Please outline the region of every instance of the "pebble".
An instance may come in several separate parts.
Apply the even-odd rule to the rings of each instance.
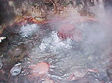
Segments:
[[[41,63],[38,63],[35,65],[30,66],[31,70],[32,68],[32,73],[38,75],[39,73],[39,75],[48,73],[49,69],[49,64],[48,64],[44,62],[39,62]]]
[[[6,37],[0,37],[0,42],[1,44],[2,40],[6,39]]]
[[[3,65],[1,61],[0,64],[0,69],[2,69]]]
[[[17,63],[19,64],[14,65],[14,67],[12,67],[12,70],[11,68],[10,72],[12,76],[16,76],[20,74],[22,69],[21,64],[22,63]]]

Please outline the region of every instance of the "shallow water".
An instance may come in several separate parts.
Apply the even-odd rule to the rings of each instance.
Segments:
[[[41,80],[45,78],[34,77],[31,79],[29,79],[30,72],[28,67],[31,65],[36,64],[40,62],[45,62],[50,64],[50,69],[47,75],[47,77],[48,77],[54,80],[55,82],[56,83],[60,82],[61,83],[82,83],[81,79],[84,80],[83,77],[86,77],[86,73],[87,75],[86,81],[87,80],[89,80],[89,83],[93,83],[97,83],[98,82],[94,80],[97,78],[99,80],[98,83],[100,83],[101,80],[105,82],[105,83],[108,82],[108,77],[106,71],[109,61],[109,57],[107,56],[110,48],[108,49],[104,49],[109,46],[110,40],[104,38],[107,38],[106,32],[102,29],[101,30],[102,25],[99,23],[92,23],[86,22],[88,23],[82,23],[81,28],[79,24],[79,27],[83,34],[83,40],[78,42],[69,38],[64,40],[62,40],[58,37],[57,32],[58,34],[57,30],[48,23],[43,25],[39,24],[34,24],[30,23],[25,25],[16,25],[16,24],[10,27],[8,27],[4,30],[2,35],[0,36],[5,36],[8,38],[0,44],[0,54],[2,54],[1,60],[3,64],[3,68],[2,69],[5,73],[1,72],[0,82],[3,83],[21,83],[19,82],[26,83],[42,83]],[[11,76],[10,71],[11,68],[19,61],[22,65],[22,69],[21,73],[17,76]],[[68,81],[68,78],[73,74],[74,74],[76,79],[77,78],[82,78],[78,80],[80,81],[78,82],[73,81]],[[88,70],[92,70],[93,72],[90,76],[91,76],[92,74],[93,78],[89,78]],[[97,75],[94,79],[95,75],[94,74],[95,69],[98,72],[95,72]],[[88,82],[85,81],[84,83],[88,83]],[[88,27],[92,26],[91,27],[91,28]]]

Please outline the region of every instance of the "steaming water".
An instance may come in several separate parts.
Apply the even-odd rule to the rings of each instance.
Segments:
[[[81,23],[81,25],[76,24],[81,31],[83,36],[83,40],[81,42],[77,42],[68,38],[69,39],[63,40],[61,40],[57,35],[57,29],[54,29],[56,30],[50,32],[48,36],[43,37],[41,43],[40,41],[40,45],[37,45],[32,49],[30,54],[31,64],[43,61],[47,62],[51,64],[51,66],[54,66],[54,68],[49,70],[51,71],[49,73],[52,77],[52,74],[55,78],[56,76],[61,78],[66,79],[69,75],[74,73],[76,77],[83,77],[86,73],[88,69],[97,69],[101,74],[103,71],[104,76],[106,76],[106,67],[108,63],[109,60],[107,56],[109,51],[105,48],[108,48],[109,44],[111,41],[112,40],[108,39],[109,30],[105,29],[107,28],[107,24],[103,24],[106,20],[105,20],[106,18],[104,8],[102,0],[100,3],[101,5],[99,8],[98,12],[95,13],[97,14],[96,16],[99,22],[95,23],[93,22]],[[65,20],[65,22],[63,20],[63,23],[70,22],[74,22],[72,21],[75,20],[70,17]],[[57,27],[62,23],[56,23],[59,25],[54,24],[55,26],[56,27]],[[83,17],[77,16],[80,18],[82,18]],[[104,13],[102,14],[98,15],[100,14],[98,13]],[[101,21],[103,20],[104,21],[103,23]],[[75,26],[75,23],[74,24]]]
[[[71,40],[69,39],[68,39],[65,41],[60,41],[62,40],[58,37],[56,32],[54,30],[50,35],[49,37],[43,39],[41,45],[39,46],[42,51],[46,51],[47,50],[53,52],[58,52],[63,50],[64,49],[69,49],[73,46],[69,45],[71,44]]]
[[[108,22],[105,15],[104,6],[102,0],[101,2],[101,6],[97,12],[96,10],[96,17],[99,17],[96,19],[100,22],[95,23],[93,22],[81,23],[81,25],[76,24],[81,31],[83,35],[83,39],[81,42],[77,42],[68,38],[67,40],[61,40],[57,35],[57,31],[51,31],[50,35],[48,36],[43,37],[43,38],[40,45],[39,45],[34,48],[33,49],[31,53],[32,63],[40,62],[42,61],[46,61],[52,65],[50,66],[54,66],[56,68],[51,69],[49,73],[52,77],[52,75],[66,79],[69,75],[74,73],[76,77],[83,77],[86,73],[88,69],[96,69],[101,73],[103,73],[104,74],[100,77],[106,76],[106,68],[109,61],[108,57],[109,49],[105,49],[110,45],[111,39],[109,37],[109,30],[107,30],[107,26],[106,22]],[[72,21],[72,23],[74,19],[67,18],[65,21],[65,23],[68,22],[68,23]],[[54,26],[57,27],[62,23],[56,23],[59,25],[55,26],[57,25]],[[47,57],[51,57],[52,55],[52,58],[44,58]],[[103,19],[103,24],[102,22]],[[62,22],[64,23],[64,21]],[[101,14],[102,13],[104,14]],[[80,16],[79,17],[80,19]],[[75,26],[75,23],[74,24]]]
[[[97,18],[98,22],[91,22],[79,23],[79,24],[75,23],[75,20],[71,17],[82,18],[81,16],[75,15],[70,12],[68,12],[72,14],[69,14],[74,16],[70,17],[72,16],[66,18],[63,22],[58,22],[50,25],[55,25],[55,27],[56,29],[52,30],[49,30],[48,33],[44,33],[44,29],[43,32],[37,24],[27,24],[22,26],[19,33],[24,39],[24,37],[26,38],[33,37],[33,33],[39,33],[43,36],[41,38],[40,36],[40,41],[31,40],[35,44],[34,47],[30,48],[28,48],[31,42],[27,43],[21,42],[27,45],[28,51],[28,58],[24,58],[26,59],[24,63],[26,65],[24,66],[29,65],[36,64],[39,62],[47,62],[49,63],[51,67],[48,75],[56,79],[67,79],[71,74],[75,74],[76,77],[83,77],[86,73],[88,69],[96,69],[101,73],[103,73],[104,74],[100,77],[106,76],[106,68],[109,61],[107,54],[108,55],[111,51],[109,44],[110,45],[112,40],[110,27],[107,23],[108,21],[105,15],[104,5],[102,0],[100,0],[100,6],[97,8],[99,9],[95,11],[96,16],[96,20]],[[68,23],[76,24],[77,28],[79,28],[81,31],[83,39],[79,42],[77,42],[68,38],[69,39],[63,40],[62,40],[58,37],[57,33],[57,28],[63,23],[64,24]],[[38,34],[36,34],[35,38],[36,37],[38,37]],[[27,83],[27,80],[26,82],[23,83]],[[54,26],[49,26],[52,27]],[[103,19],[103,23],[102,21]],[[27,41],[29,41],[28,39]],[[39,41],[39,45],[38,43]]]
[[[105,38],[109,35],[106,34],[106,31],[102,30],[102,25],[98,24],[94,24],[86,23],[88,24],[84,24],[84,26],[82,30],[84,34],[84,37],[82,42],[76,42],[70,39],[64,40],[64,41],[59,38],[56,31],[52,31],[49,36],[43,38],[40,45],[35,47],[32,51],[31,54],[31,60],[33,60],[32,63],[40,62],[42,61],[46,61],[51,64],[51,65],[55,67],[50,74],[56,76],[60,77],[64,79],[71,74],[75,73],[76,77],[83,77],[86,73],[88,69],[98,69],[98,71],[103,72],[105,76],[105,72],[106,66],[108,62],[108,58],[105,56],[106,52],[104,51],[107,46],[107,44],[109,40]],[[52,58],[48,58],[46,57],[51,57],[52,55]]]
[[[32,36],[33,34],[34,33],[38,31],[39,27],[37,24],[26,24],[28,25],[24,25],[21,27],[20,34],[23,38],[24,37]]]

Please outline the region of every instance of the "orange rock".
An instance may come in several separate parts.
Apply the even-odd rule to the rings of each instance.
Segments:
[[[63,39],[67,39],[68,38],[72,39],[76,41],[80,41],[81,39],[81,33],[74,25],[70,24],[64,24],[60,26],[58,30],[58,34],[59,38]]]
[[[30,67],[32,70],[32,75],[35,76],[43,75],[48,73],[49,69],[49,64],[48,64],[44,62],[41,62],[35,65],[30,66]]]

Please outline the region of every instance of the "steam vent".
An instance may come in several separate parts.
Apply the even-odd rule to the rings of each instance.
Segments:
[[[0,83],[112,83],[112,0],[0,0]]]

